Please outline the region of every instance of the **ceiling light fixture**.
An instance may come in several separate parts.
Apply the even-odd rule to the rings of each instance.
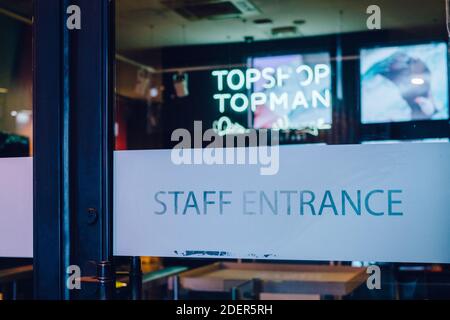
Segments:
[[[295,26],[283,26],[281,27],[277,27],[272,29],[271,32],[272,36],[277,37],[286,37],[293,36],[297,35],[297,27]]]
[[[300,19],[296,20],[295,21],[294,19],[293,24],[298,25],[302,25],[306,23],[306,20]]]
[[[273,22],[273,20],[267,18],[263,18],[261,19],[257,19],[253,21],[254,24],[259,25],[272,24]]]

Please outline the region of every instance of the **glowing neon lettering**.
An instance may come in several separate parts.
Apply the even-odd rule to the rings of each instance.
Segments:
[[[293,92],[288,92],[283,90],[284,83],[292,77],[296,79],[301,87],[305,88],[312,85],[317,85],[324,81],[330,81],[331,72],[329,64],[317,64],[313,66],[307,65],[300,65],[295,70],[290,68],[272,68],[270,67],[260,70],[256,68],[224,70],[216,70],[211,73],[215,80],[218,93],[213,95],[213,99],[217,101],[220,113],[224,113],[228,110],[239,113],[247,112],[249,108],[254,113],[259,106],[267,106],[273,111],[279,108],[286,110],[294,110],[300,108],[308,109],[322,107],[331,108],[332,100],[331,95],[331,91],[328,89],[322,91],[314,90],[300,90]],[[248,93],[254,86],[258,84],[267,90],[275,88],[281,88],[275,92],[258,92]]]

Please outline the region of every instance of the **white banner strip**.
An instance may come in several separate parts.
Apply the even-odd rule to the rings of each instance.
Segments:
[[[115,152],[114,215],[114,249],[116,255],[135,256],[250,258],[263,259],[361,261],[450,263],[450,143],[424,144],[403,143],[390,145],[316,146],[280,146],[278,174],[263,177],[259,165],[174,165],[171,160],[171,150]]]
[[[33,255],[33,163],[32,158],[0,158],[0,257],[31,258]]]

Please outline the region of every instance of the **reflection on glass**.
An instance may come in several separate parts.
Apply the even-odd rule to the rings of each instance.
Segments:
[[[421,45],[368,49],[362,49],[361,55],[362,101],[362,123],[374,123],[419,120],[444,120],[449,118],[448,102],[447,43],[434,43]]]
[[[117,65],[116,148],[120,150],[171,148],[171,133],[178,128],[193,130],[194,120],[202,120],[204,130],[212,128],[221,135],[243,133],[247,128],[280,130],[281,144],[318,143],[341,144],[372,140],[394,140],[448,137],[447,121],[449,117],[447,58],[447,33],[444,2],[435,0],[425,8],[417,1],[387,1],[379,4],[382,16],[381,30],[369,30],[367,8],[370,4],[363,1],[277,1],[256,0],[247,2],[237,1],[201,1],[188,5],[183,2],[117,0],[117,32],[118,56]],[[402,15],[402,9],[406,4],[414,14]],[[388,123],[395,123],[399,129],[392,132]],[[420,126],[410,127],[418,121],[424,122]],[[426,120],[437,120],[434,126]]]
[[[332,120],[331,71],[330,57],[328,53],[264,57],[257,57],[252,59],[253,67],[261,71],[262,75],[260,80],[255,83],[252,94],[263,93],[260,103],[254,110],[254,120],[253,127],[258,128],[287,129],[297,129],[310,128],[327,129],[331,127]],[[282,81],[276,80],[272,76],[272,70],[284,77]],[[264,80],[264,74],[269,76]]]
[[[0,57],[0,157],[14,157],[29,156],[32,151],[32,69],[31,65],[32,57],[32,53],[31,26],[4,14],[0,14]]]
[[[24,158],[20,159],[8,159],[6,158],[29,157],[32,153],[32,138],[33,134],[32,121],[32,35],[31,18],[32,0],[0,0],[0,173],[0,271],[1,275],[0,284],[0,300],[25,299],[33,299],[33,276],[32,259],[19,257],[32,257],[33,222],[32,201],[33,188],[32,177],[32,160]]]
[[[449,143],[448,40],[445,1],[429,0],[425,6],[422,0],[381,0],[376,3],[381,8],[381,30],[369,30],[367,8],[374,3],[360,0],[308,0],[302,1],[280,0],[264,0],[238,1],[232,0],[202,1],[117,0],[116,30],[117,34],[117,100],[115,116],[116,150],[171,149],[171,135],[178,127],[193,131],[194,121],[202,120],[203,131],[212,128],[222,135],[243,134],[248,128],[280,130],[280,144],[302,144],[445,143]],[[387,284],[381,292],[356,292],[355,297],[393,299],[398,298],[426,298],[425,294],[415,289],[416,278],[404,273],[404,279],[395,279],[394,265],[382,265]],[[155,259],[155,265],[198,267],[212,262],[195,260]],[[426,295],[440,295],[433,288]],[[402,287],[402,281],[412,283],[411,287]],[[402,289],[395,293],[393,289],[394,284]]]

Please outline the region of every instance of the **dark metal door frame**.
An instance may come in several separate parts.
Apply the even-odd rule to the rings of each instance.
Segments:
[[[33,47],[34,70],[34,168],[34,289],[36,299],[88,299],[109,298],[113,288],[112,252],[112,176],[114,75],[113,68],[115,48],[114,43],[114,0],[34,0]],[[79,265],[83,276],[98,276],[94,286],[82,284],[81,290],[69,290],[66,285],[68,277],[67,268],[71,265]],[[81,30],[68,30],[66,26],[68,5],[78,5],[81,9]]]

